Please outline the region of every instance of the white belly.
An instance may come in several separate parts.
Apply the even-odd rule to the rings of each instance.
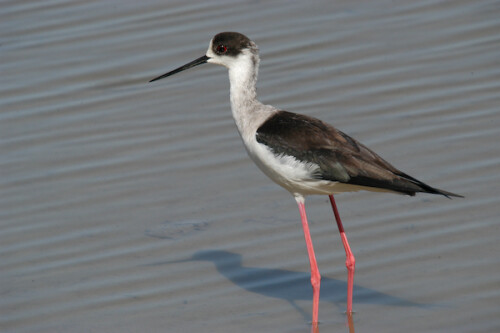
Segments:
[[[315,177],[319,172],[319,166],[314,163],[305,163],[296,159],[295,157],[286,155],[277,156],[266,146],[257,142],[254,137],[244,141],[248,153],[251,158],[262,171],[275,182],[287,190],[295,196],[304,196],[314,194],[321,194],[325,195],[363,190],[381,192],[395,192],[388,190],[342,183],[334,181],[322,180]]]

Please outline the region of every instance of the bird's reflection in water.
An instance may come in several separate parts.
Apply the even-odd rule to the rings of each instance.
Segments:
[[[312,300],[312,293],[310,283],[310,274],[305,272],[298,272],[285,270],[242,266],[242,260],[241,255],[223,250],[207,250],[197,252],[189,259],[157,263],[153,265],[198,261],[208,261],[213,262],[218,272],[236,285],[248,291],[270,297],[286,300],[303,316],[305,320],[310,322],[310,314],[295,302],[303,300]],[[416,303],[360,286],[356,285],[354,289],[354,303],[417,307],[429,307],[429,305]],[[331,302],[338,307],[339,312],[343,312],[346,298],[346,282],[323,276],[321,286],[322,300]],[[350,333],[354,332],[353,314],[346,314],[346,324]],[[311,332],[318,333],[321,325],[321,318],[319,326],[311,324]]]
[[[346,324],[345,324],[348,329],[348,332],[350,333],[354,333],[355,331],[354,327],[353,314],[351,313],[347,314],[346,312]],[[311,326],[311,333],[319,333],[320,331],[319,327],[321,324],[316,323],[312,323]]]
[[[353,315],[354,314],[351,313],[347,314],[347,318],[348,324],[347,322],[349,329],[349,333],[353,333],[355,332],[354,328]]]

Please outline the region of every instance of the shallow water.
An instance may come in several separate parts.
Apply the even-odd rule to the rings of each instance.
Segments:
[[[500,124],[500,4],[496,1],[413,2],[369,1],[268,2],[76,1],[11,2],[0,3],[0,176],[0,332],[306,332],[312,304],[307,257],[297,206],[288,194],[265,178],[246,155],[230,115],[226,69],[206,65],[153,84],[146,81],[202,55],[214,33],[227,30],[240,31],[255,40],[261,49],[260,100],[293,111],[319,117],[360,140],[402,170],[437,187],[465,195],[465,200],[422,195],[413,198],[386,194],[360,193],[338,195],[337,201],[357,263],[354,292],[354,325],[357,332],[488,332],[500,330],[499,183],[500,150],[498,128]],[[345,315],[346,275],[343,250],[326,197],[309,197],[307,206],[316,253],[323,278],[320,305],[320,332],[348,331]]]

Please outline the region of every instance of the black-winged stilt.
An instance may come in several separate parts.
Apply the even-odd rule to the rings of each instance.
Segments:
[[[210,63],[224,66],[229,69],[231,107],[233,116],[239,132],[249,156],[266,175],[293,195],[299,207],[310,263],[313,294],[312,322],[317,324],[321,276],[318,269],[309,230],[304,203],[306,194],[328,194],[346,254],[346,265],[348,273],[347,314],[352,314],[352,300],[355,259],[350,248],[336,205],[333,194],[361,190],[390,192],[411,195],[420,192],[458,197],[462,196],[432,187],[398,170],[364,145],[328,124],[312,117],[280,110],[272,106],[263,104],[257,100],[256,86],[259,63],[258,46],[244,35],[234,32],[223,32],[213,36],[205,55],[195,60],[150,81],[156,81],[201,64]]]

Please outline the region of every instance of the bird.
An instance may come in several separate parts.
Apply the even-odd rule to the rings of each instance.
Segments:
[[[313,292],[312,323],[318,324],[319,301],[321,277],[317,264],[305,208],[305,197],[309,195],[328,195],[346,255],[347,281],[347,295],[346,314],[352,315],[352,306],[353,284],[355,269],[355,258],[349,244],[335,201],[334,194],[359,191],[388,192],[412,196],[420,192],[441,195],[448,198],[464,196],[433,187],[399,170],[363,144],[329,124],[311,116],[287,111],[262,103],[257,99],[256,86],[260,60],[258,47],[255,42],[239,32],[222,32],[215,35],[210,41],[205,55],[149,81],[153,82],[206,63],[224,66],[228,69],[230,85],[230,102],[232,115],[241,138],[249,156],[261,170],[276,183],[291,193],[298,205],[309,259]]]

